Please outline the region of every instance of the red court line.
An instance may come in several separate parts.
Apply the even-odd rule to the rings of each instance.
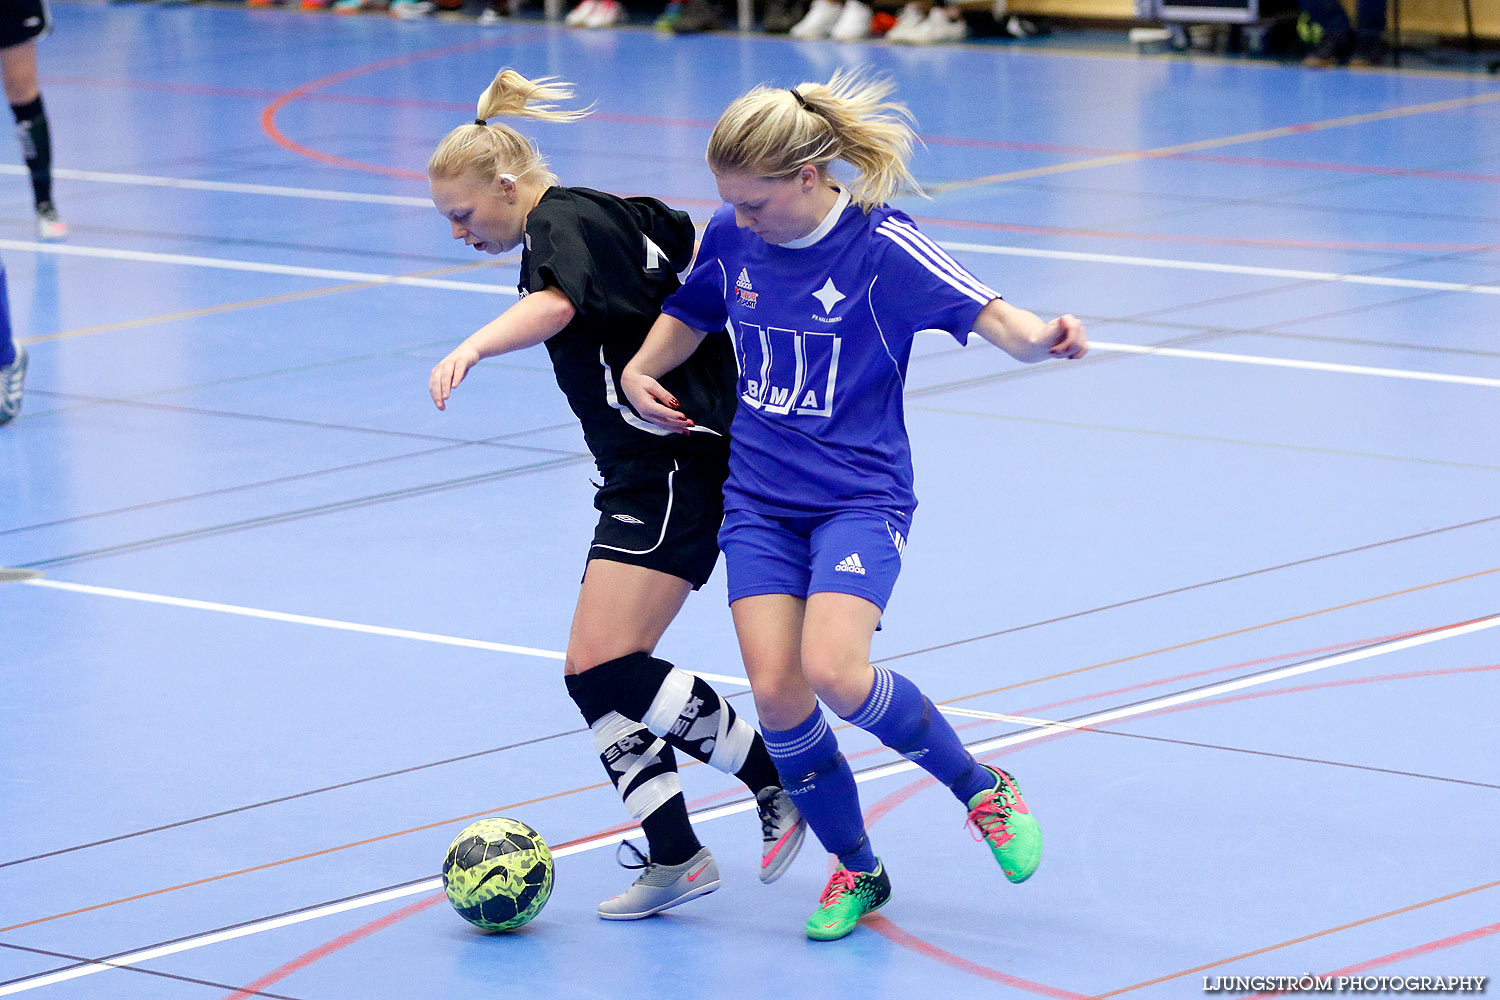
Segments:
[[[312,81],[276,97],[261,113],[261,127],[277,144],[297,154],[331,166],[414,180],[426,180],[425,173],[335,156],[290,140],[277,126],[276,117],[286,105],[302,99],[333,100],[381,106],[405,106],[467,112],[467,108],[456,103],[324,94],[316,93],[329,86],[360,76],[415,62],[490,47],[516,40],[516,35],[500,40],[490,40],[416,53],[351,68]],[[1046,227],[981,221],[913,217],[922,224],[994,231],[1199,245],[1332,250],[1459,253],[1500,251],[1500,244],[1428,244],[1424,243],[1292,240],[1144,233],[1060,227]],[[1086,148],[926,135],[922,140],[930,144],[985,148],[1085,152]],[[678,127],[713,127],[707,120],[595,112],[600,119],[620,123]],[[677,203],[717,207],[716,201],[676,198]],[[1357,173],[1361,168],[1343,163],[1334,168]],[[1381,168],[1374,171],[1385,176],[1400,168]],[[1299,161],[1255,161],[1260,165],[1281,162],[1290,165]],[[1161,159],[1195,156],[1199,154],[1172,154]],[[1220,162],[1231,162],[1233,158],[1223,156]]]
[[[1344,687],[1362,684],[1500,670],[1500,664],[1475,667],[1444,669],[1359,678],[1259,692],[1249,692],[1177,706],[1134,718],[1148,718],[1158,715],[1276,695],[1298,693],[1325,688]],[[880,925],[872,925],[873,929],[894,942],[914,949],[921,953],[967,972],[989,978],[1007,975],[958,957],[958,964],[947,960],[948,953],[899,928],[886,916],[882,915]],[[925,776],[884,797],[865,811],[866,827],[871,827],[887,814],[922,790],[937,785],[936,779]],[[981,755],[981,760],[990,761],[1029,746],[1050,742],[1076,732],[1104,732],[1085,727],[1063,730],[1054,735],[1020,746],[1004,748],[997,752]],[[1012,977],[1004,981],[1009,985],[1050,996],[1078,997],[1079,994],[1042,992],[1057,988]],[[1107,994],[1122,993],[1213,967],[1208,965]],[[1392,914],[1383,914],[1321,933],[1332,933],[1383,918]],[[1265,948],[1253,954],[1260,954],[1321,935],[1317,934]]]
[[[273,141],[291,151],[322,163],[354,170],[425,181],[426,173],[358,161],[325,153],[297,143],[285,136],[276,125],[276,117],[285,106],[323,88],[363,75],[433,59],[479,51],[544,37],[546,32],[532,31],[407,54],[349,68],[311,81],[280,95],[263,110],[260,120],[262,128]]]
[[[1175,155],[1173,159],[1234,165],[1261,166],[1283,169],[1350,173],[1368,175],[1421,178],[1481,183],[1500,183],[1500,175],[1465,172],[1319,161],[1309,161],[1241,156],[1190,153]]]
[[[1325,930],[1311,933],[1292,940],[1286,941],[1141,983],[1100,994],[1092,1000],[1101,1000],[1211,969],[1231,962],[1259,956],[1283,948],[1358,927],[1365,926],[1386,918],[1405,914],[1440,903],[1494,889],[1500,888],[1500,879],[1451,893]]]
[[[1335,644],[1282,655],[1258,658],[1224,666],[1181,674],[1161,679],[1144,682],[1093,694],[1079,696],[1019,710],[1011,714],[1032,715],[1068,705],[1137,692],[1154,687],[1202,678],[1231,671],[1252,668],[1291,659],[1320,656],[1329,653],[1393,641],[1409,637],[1418,633],[1408,632],[1361,640]]]
[[[1088,1000],[1084,995],[1007,974],[971,961],[935,946],[899,927],[881,914],[877,913],[864,921],[864,925],[897,945],[922,955],[941,964],[976,977],[1038,995],[1066,1000]]]
[[[894,943],[961,972],[1028,992],[1064,1000],[1084,1000],[1084,995],[1011,975],[948,952],[903,929],[886,916],[878,914],[865,925]],[[247,990],[262,989],[375,932],[392,925],[444,898],[438,895],[375,920],[307,952],[224,999],[243,1000]],[[1486,666],[1403,673],[1302,686],[1267,692],[1250,692],[1221,699],[1176,706],[1168,712],[1277,694],[1287,694],[1322,688],[1460,674],[1500,669],[1500,664]],[[880,799],[865,810],[866,828],[873,827],[879,820],[918,793],[938,783],[925,775]],[[1090,729],[1068,729],[1032,742],[983,754],[981,759],[988,761]],[[558,849],[631,827],[619,825],[558,845]],[[1399,910],[1296,940],[1300,941],[1367,923],[1408,910]],[[1152,982],[1164,981],[1201,970],[1194,969]],[[1267,952],[1298,942],[1292,941],[1262,949]],[[875,748],[853,756],[877,753],[883,748]],[[1286,659],[1300,654],[1289,654],[1267,660]],[[1145,984],[1114,991],[1123,993]],[[725,797],[723,792],[707,800]]]
[[[362,939],[446,900],[446,895],[440,891],[367,923],[316,948],[281,966],[229,995],[225,1000],[242,1000],[284,979],[298,971]]]
[[[1324,161],[1313,161],[1200,153],[1178,153],[1160,159],[1265,167],[1278,169],[1447,180],[1477,183],[1500,184],[1500,174],[1491,174]],[[50,74],[44,77],[45,84],[88,86],[114,89],[273,100],[283,95],[274,89],[235,87],[161,81],[139,81]],[[923,134],[920,140],[931,146],[1056,153],[1075,155],[1111,155],[1133,151],[1117,148]],[[463,114],[471,108],[467,103],[351,94],[309,93],[298,98],[310,102],[447,111]],[[711,129],[716,122],[706,119],[594,112],[594,117],[602,121],[653,126]]]
[[[1500,933],[1500,923],[1496,923],[1414,947],[1331,972],[1316,978],[1354,977],[1370,970],[1410,958],[1419,957]],[[1263,1000],[1267,998],[1285,996],[1285,992],[1253,994],[1243,1000]]]

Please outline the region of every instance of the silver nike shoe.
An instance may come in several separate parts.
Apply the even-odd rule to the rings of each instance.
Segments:
[[[598,913],[601,918],[611,920],[630,920],[644,918],[712,892],[720,886],[720,875],[716,862],[705,846],[686,862],[676,865],[661,865],[652,863],[636,852],[645,863],[643,872],[624,893],[599,904]]]

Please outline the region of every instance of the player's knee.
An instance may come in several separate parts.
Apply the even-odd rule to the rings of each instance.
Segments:
[[[570,644],[565,654],[564,671],[566,675],[582,674],[600,665],[616,659],[619,654],[601,645],[585,644]]]
[[[803,671],[808,683],[820,699],[833,705],[847,700],[846,691],[856,683],[862,669],[867,664],[867,656],[834,647],[812,647],[803,650]]]

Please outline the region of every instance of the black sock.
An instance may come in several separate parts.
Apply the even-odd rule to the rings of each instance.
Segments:
[[[648,844],[650,861],[662,865],[682,865],[703,848],[693,830],[685,805],[684,796],[680,793],[640,820]]]
[[[32,102],[10,106],[16,121],[16,131],[31,178],[35,204],[39,207],[52,204],[51,178],[51,152],[50,131],[41,96],[39,95]]]
[[[567,689],[593,732],[595,747],[606,772],[632,816],[640,822],[648,844],[649,857],[653,862],[669,865],[684,863],[701,849],[685,806],[672,748],[640,725],[611,710],[597,711],[592,703],[579,697],[578,675],[565,676]]]
[[[570,678],[570,693],[577,689],[580,708],[586,701],[595,712],[610,709],[639,722],[675,748],[738,778],[753,792],[782,785],[762,739],[706,681],[642,651],[607,662]]]

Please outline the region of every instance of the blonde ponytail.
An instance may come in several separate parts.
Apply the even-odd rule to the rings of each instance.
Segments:
[[[895,88],[890,81],[839,70],[828,83],[803,83],[790,90],[758,86],[731,104],[721,116],[711,136],[706,158],[713,173],[741,172],[769,179],[790,176],[806,164],[823,169],[834,160],[843,160],[855,167],[858,176],[848,184],[852,200],[867,212],[904,189],[922,193],[908,166],[915,138],[910,111],[900,102],[886,100]]]
[[[507,125],[487,123],[490,118],[517,117],[552,122],[573,122],[589,114],[593,108],[566,109],[549,102],[571,100],[574,95],[572,86],[553,77],[544,77],[533,81],[508,68],[498,73],[478,101],[476,122],[454,128],[439,144],[429,160],[427,170],[430,178],[450,178],[472,171],[488,184],[503,172],[521,176],[535,174],[548,184],[555,184],[559,181],[534,143]]]

